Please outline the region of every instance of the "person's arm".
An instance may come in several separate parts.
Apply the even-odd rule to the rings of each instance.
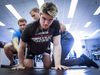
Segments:
[[[55,63],[54,61],[55,65],[54,69],[56,70],[60,69],[58,70],[64,70],[69,69],[69,67],[63,66],[61,64],[61,48],[60,39],[60,35],[53,37],[53,42],[54,40],[53,45],[53,49],[54,55],[54,59]]]
[[[64,25],[59,21],[62,33],[63,32],[67,29],[66,28],[65,25]]]
[[[53,48],[54,56],[55,64],[55,68],[57,65],[61,65],[60,60],[61,62],[61,48],[60,39],[60,35],[53,37]]]
[[[20,70],[25,69],[24,64],[24,50],[27,43],[26,43],[21,40],[20,41],[18,53],[19,61],[19,66],[11,69],[15,70]]]
[[[17,52],[18,52],[18,46],[19,48],[18,43],[18,38],[13,38],[13,45]]]
[[[24,66],[24,50],[27,43],[23,42],[20,38],[19,50],[18,51],[19,62],[19,66],[22,65],[20,66]]]

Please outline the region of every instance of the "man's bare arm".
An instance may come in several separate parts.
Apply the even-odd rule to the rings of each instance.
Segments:
[[[27,43],[24,43],[21,39],[20,42],[19,46],[18,50],[19,48],[18,52],[19,64],[19,66],[17,67],[11,68],[14,70],[20,70],[25,69],[24,62],[24,50]]]
[[[60,39],[60,35],[57,36],[53,37],[53,42],[54,40],[53,45],[54,50],[53,48],[54,53],[54,57],[55,65],[54,69],[56,70],[60,69],[58,70],[65,70],[70,68],[62,65],[61,64],[61,48]]]
[[[18,52],[18,46],[19,48],[18,43],[18,38],[13,38],[13,45],[17,52]]]
[[[19,66],[22,65],[20,66],[24,66],[24,50],[27,43],[23,42],[20,38],[19,50],[18,51],[19,62]]]
[[[60,35],[53,37],[53,48],[54,54],[55,66],[60,65],[62,64],[60,63],[61,57],[61,48],[60,39]]]

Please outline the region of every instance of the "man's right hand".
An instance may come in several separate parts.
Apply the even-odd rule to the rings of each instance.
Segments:
[[[23,66],[19,66],[17,67],[13,67],[12,70],[24,70],[26,68]]]

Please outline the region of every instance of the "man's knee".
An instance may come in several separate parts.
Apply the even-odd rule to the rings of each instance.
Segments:
[[[51,64],[45,64],[44,67],[47,68],[51,68]]]
[[[51,60],[50,55],[43,55],[43,63],[45,68],[51,68]]]
[[[10,45],[8,44],[7,43],[4,47],[4,51],[7,51],[8,50]]]
[[[8,48],[12,46],[12,43],[9,43],[5,45],[4,48]]]
[[[29,59],[25,59],[24,62],[24,66],[27,68],[33,68],[33,60]]]
[[[4,47],[4,51],[6,52],[10,51],[14,52],[15,50],[12,43],[8,43],[10,44],[6,44]]]

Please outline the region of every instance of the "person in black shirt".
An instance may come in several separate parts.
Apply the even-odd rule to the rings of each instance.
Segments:
[[[51,2],[45,2],[41,7],[40,11],[41,15],[40,14],[40,19],[39,19],[28,24],[24,30],[22,34],[19,46],[18,56],[19,58],[19,66],[17,67],[11,68],[14,70],[26,69],[25,68],[25,67],[29,68],[33,67],[33,57],[36,55],[43,54],[43,63],[45,68],[50,68],[51,66],[51,61],[49,53],[47,50],[48,47],[51,40],[52,38],[53,40],[53,50],[54,54],[55,66],[54,68],[55,70],[60,69],[60,70],[64,69],[64,70],[69,68],[65,66],[62,66],[60,61],[61,59],[61,51],[60,36],[61,31],[59,23],[57,20],[54,20],[55,16],[56,17],[58,10],[56,6],[56,5]],[[24,49],[27,44],[27,50],[25,62],[24,61]]]
[[[61,57],[61,63],[63,63],[66,57],[69,53],[74,43],[74,39],[71,33],[69,33],[66,29],[65,25],[59,21],[60,26],[61,30],[61,46],[62,50]],[[40,17],[40,12],[39,8],[35,7],[31,9],[29,13],[30,13],[31,17],[35,20],[39,19]],[[52,55],[52,60],[53,58],[52,62],[52,66],[54,66],[54,59]],[[65,64],[67,63],[63,64],[63,65],[67,65]],[[52,41],[51,41],[52,43],[54,42]],[[57,21],[57,18],[56,19]],[[50,47],[50,46],[49,45],[49,47]]]

